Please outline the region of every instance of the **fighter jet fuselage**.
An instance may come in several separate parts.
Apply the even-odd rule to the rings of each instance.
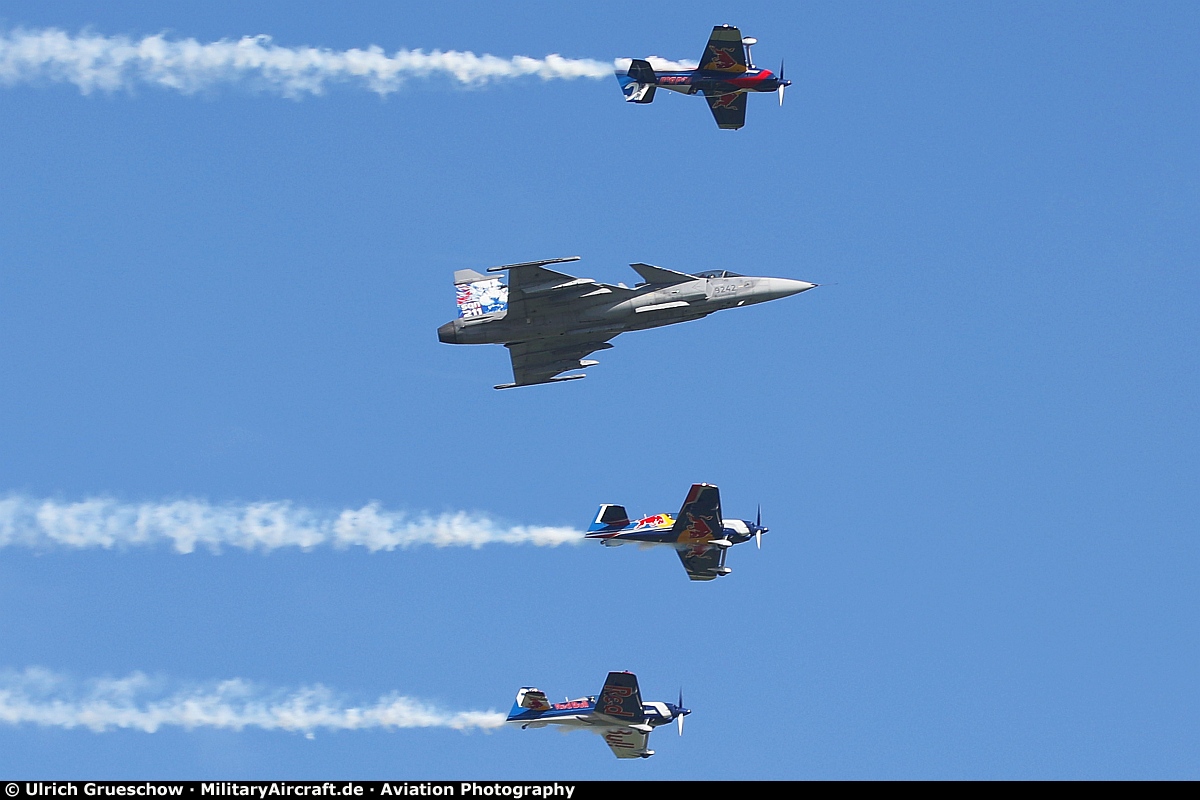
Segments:
[[[644,281],[630,289],[622,284],[611,285],[546,269],[548,264],[579,260],[575,257],[489,268],[489,272],[508,271],[509,285],[469,269],[454,273],[460,317],[439,327],[439,341],[451,344],[504,344],[510,351],[515,381],[495,387],[500,388],[577,379],[584,375],[560,376],[564,372],[587,368],[598,363],[581,359],[590,353],[612,347],[609,340],[622,333],[698,319],[716,311],[764,302],[803,292],[816,285],[805,281],[781,278],[745,276],[723,270],[689,274],[640,263],[631,265]]]
[[[536,336],[609,332],[614,333],[648,329],[701,318],[716,311],[764,302],[803,292],[815,285],[804,281],[779,278],[738,276],[731,277],[699,277],[688,282],[665,287],[649,285],[636,286],[631,297],[610,293],[586,295],[565,308],[536,308],[516,319],[507,310],[481,324],[462,319],[443,324],[438,331],[440,342],[456,344],[503,344]]]

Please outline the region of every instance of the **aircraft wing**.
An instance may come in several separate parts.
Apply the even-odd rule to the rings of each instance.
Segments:
[[[733,73],[744,73],[749,69],[742,34],[738,28],[730,26],[714,26],[700,62],[699,70]]]
[[[596,363],[581,360],[586,356],[596,351],[613,348],[608,342],[620,332],[606,332],[589,334],[564,335],[507,344],[512,364],[513,383],[500,385],[495,388],[507,388],[551,382],[557,380],[568,380],[582,375],[559,378],[560,373],[586,368]]]
[[[507,306],[507,317],[528,320],[545,314],[562,313],[563,306],[587,296],[609,295],[615,292],[627,292],[632,291],[621,287],[600,283],[590,278],[581,278],[546,268],[547,264],[576,261],[578,256],[488,268],[490,273],[505,270],[509,272]]]
[[[706,94],[705,98],[720,129],[739,129],[744,126],[748,94],[742,93],[730,93],[728,94]]]
[[[648,734],[631,728],[610,728],[602,730],[602,735],[606,743],[618,758],[639,758],[647,754]]]
[[[628,672],[609,672],[596,704],[594,713],[608,718],[619,724],[623,722],[627,724],[644,724],[645,717],[636,675]]]
[[[692,547],[680,548],[676,551],[691,581],[706,581],[715,579],[717,575],[716,569],[721,565],[721,548],[714,546],[696,546]]]

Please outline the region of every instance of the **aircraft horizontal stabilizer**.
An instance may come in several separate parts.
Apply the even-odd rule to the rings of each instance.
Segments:
[[[619,530],[628,526],[630,522],[626,509],[622,505],[608,504],[601,505],[593,522],[588,528],[588,532],[609,531]]]
[[[530,687],[519,690],[516,700],[516,705],[522,708],[538,711],[550,709],[551,705],[545,693],[535,688]]]

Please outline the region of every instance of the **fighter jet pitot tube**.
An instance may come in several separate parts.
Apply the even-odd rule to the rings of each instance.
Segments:
[[[816,284],[794,279],[745,276],[722,269],[689,274],[642,263],[630,265],[644,280],[632,288],[601,283],[548,269],[546,265],[580,260],[578,256],[492,267],[487,272],[508,271],[509,284],[470,269],[455,271],[454,278],[459,317],[438,327],[439,341],[451,344],[503,344],[510,352],[514,382],[495,386],[500,389],[584,378],[585,374],[573,372],[598,364],[584,356],[614,346],[608,342],[619,334],[698,319],[716,311],[783,298],[813,288]]]

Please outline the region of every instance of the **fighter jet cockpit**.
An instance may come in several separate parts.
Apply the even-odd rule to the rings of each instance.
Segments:
[[[722,278],[745,277],[741,274],[726,270],[710,270],[696,273],[695,273],[697,277],[706,278]]]

